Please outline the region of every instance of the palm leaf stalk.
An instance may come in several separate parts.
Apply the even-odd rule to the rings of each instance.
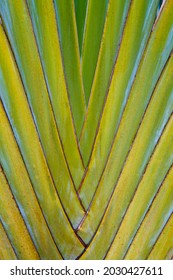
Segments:
[[[63,0],[0,0],[0,259],[79,259],[83,260],[92,259],[173,259],[173,254],[173,78],[173,0],[122,0]]]

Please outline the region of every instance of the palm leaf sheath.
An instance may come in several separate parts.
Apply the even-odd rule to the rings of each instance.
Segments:
[[[83,1],[73,0],[64,1],[54,0],[0,0],[0,259],[145,259],[172,259],[173,253],[173,89],[173,0],[164,0],[160,8],[160,0],[105,0],[101,1],[87,0]]]

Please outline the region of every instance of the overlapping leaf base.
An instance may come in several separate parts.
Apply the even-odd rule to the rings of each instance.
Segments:
[[[0,29],[0,259],[171,259],[173,255],[173,54],[173,0],[164,0],[160,9],[160,0],[86,0],[82,1],[78,0],[0,0]]]

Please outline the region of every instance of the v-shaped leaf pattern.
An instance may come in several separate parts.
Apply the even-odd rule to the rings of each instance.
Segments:
[[[0,259],[166,259],[171,259],[173,250],[172,229],[173,197],[173,114],[173,0],[164,0],[160,9],[160,0],[105,0],[101,1],[86,0],[82,1],[76,0],[1,0],[0,6],[0,170]]]

